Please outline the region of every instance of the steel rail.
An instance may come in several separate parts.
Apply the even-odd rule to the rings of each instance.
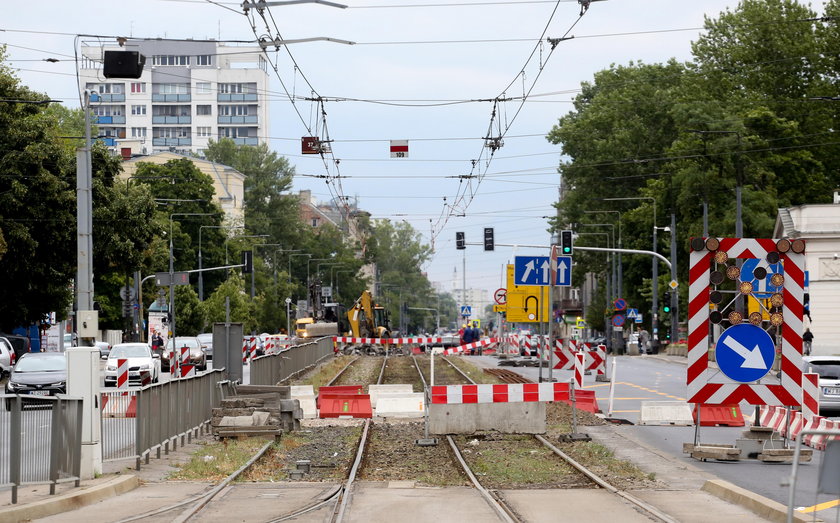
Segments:
[[[337,511],[334,515],[333,521],[340,523],[344,521],[345,514],[349,500],[352,494],[352,486],[361,463],[366,447],[366,443],[371,420],[366,419],[356,456],[348,478],[342,490],[340,502],[337,505]]]
[[[335,375],[325,386],[332,386],[343,374],[349,367],[359,360],[358,356],[352,360]]]
[[[516,523],[522,520],[515,517],[511,509],[504,503],[495,497],[486,489],[482,486],[464,459],[453,439],[449,434],[446,437],[455,456],[470,480],[482,496],[501,519],[507,523]]]

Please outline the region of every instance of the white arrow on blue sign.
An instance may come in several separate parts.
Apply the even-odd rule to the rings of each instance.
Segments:
[[[758,299],[769,299],[773,293],[781,292],[781,287],[773,286],[769,281],[774,273],[784,273],[783,268],[781,263],[773,264],[764,263],[763,265],[767,271],[766,279],[756,280],[752,274],[762,260],[752,258],[743,260],[741,268],[741,281],[755,282],[755,289],[752,295]]]
[[[748,383],[758,381],[770,371],[775,355],[775,346],[769,334],[759,327],[749,324],[739,324],[730,327],[724,331],[718,340],[715,347],[715,355],[719,368],[726,376],[735,381],[743,383]]]
[[[551,284],[551,267],[550,258],[546,256],[516,256],[514,266],[514,285],[523,285],[548,286]],[[572,261],[570,256],[558,256],[557,261],[556,286],[571,286],[571,277]]]

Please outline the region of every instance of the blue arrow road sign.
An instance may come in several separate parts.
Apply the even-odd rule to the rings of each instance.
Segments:
[[[539,285],[541,286],[550,285],[550,262],[549,257],[545,256],[515,256],[514,281],[515,285]]]
[[[461,316],[468,317],[472,316],[471,315],[471,306],[461,306]]]
[[[557,263],[556,286],[571,286],[572,260],[572,256],[557,256]]]
[[[762,328],[749,324],[737,324],[726,329],[719,338],[715,346],[715,356],[719,368],[726,376],[735,381],[745,383],[758,381],[770,371],[775,355],[775,346],[771,337]]]

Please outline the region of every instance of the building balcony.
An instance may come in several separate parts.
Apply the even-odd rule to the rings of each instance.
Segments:
[[[256,102],[258,99],[256,93],[221,93],[217,95],[217,102],[236,102],[251,101]]]
[[[255,115],[247,115],[245,116],[218,116],[218,124],[258,124],[258,117]]]
[[[163,103],[191,102],[191,94],[152,94],[152,102]]]
[[[125,94],[108,94],[92,93],[90,97],[91,103],[102,103],[121,102],[125,102]]]
[[[192,146],[191,138],[153,138],[152,142],[153,146]]]
[[[245,145],[254,146],[258,145],[258,138],[254,137],[241,137],[239,138],[232,138],[235,144],[240,145]]]
[[[103,142],[106,146],[110,147],[114,147],[117,143],[115,138],[97,138],[97,140]]]
[[[152,116],[152,124],[191,124],[191,116]]]
[[[125,116],[97,116],[95,124],[125,124]]]

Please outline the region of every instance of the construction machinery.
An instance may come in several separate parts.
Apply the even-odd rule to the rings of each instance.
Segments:
[[[390,324],[388,314],[385,308],[374,303],[370,290],[365,290],[348,311],[347,316],[350,326],[352,336],[358,338],[390,338]],[[386,353],[388,348],[387,344],[376,345],[364,344],[365,351],[369,353]],[[351,346],[346,349],[352,351],[360,348]]]

